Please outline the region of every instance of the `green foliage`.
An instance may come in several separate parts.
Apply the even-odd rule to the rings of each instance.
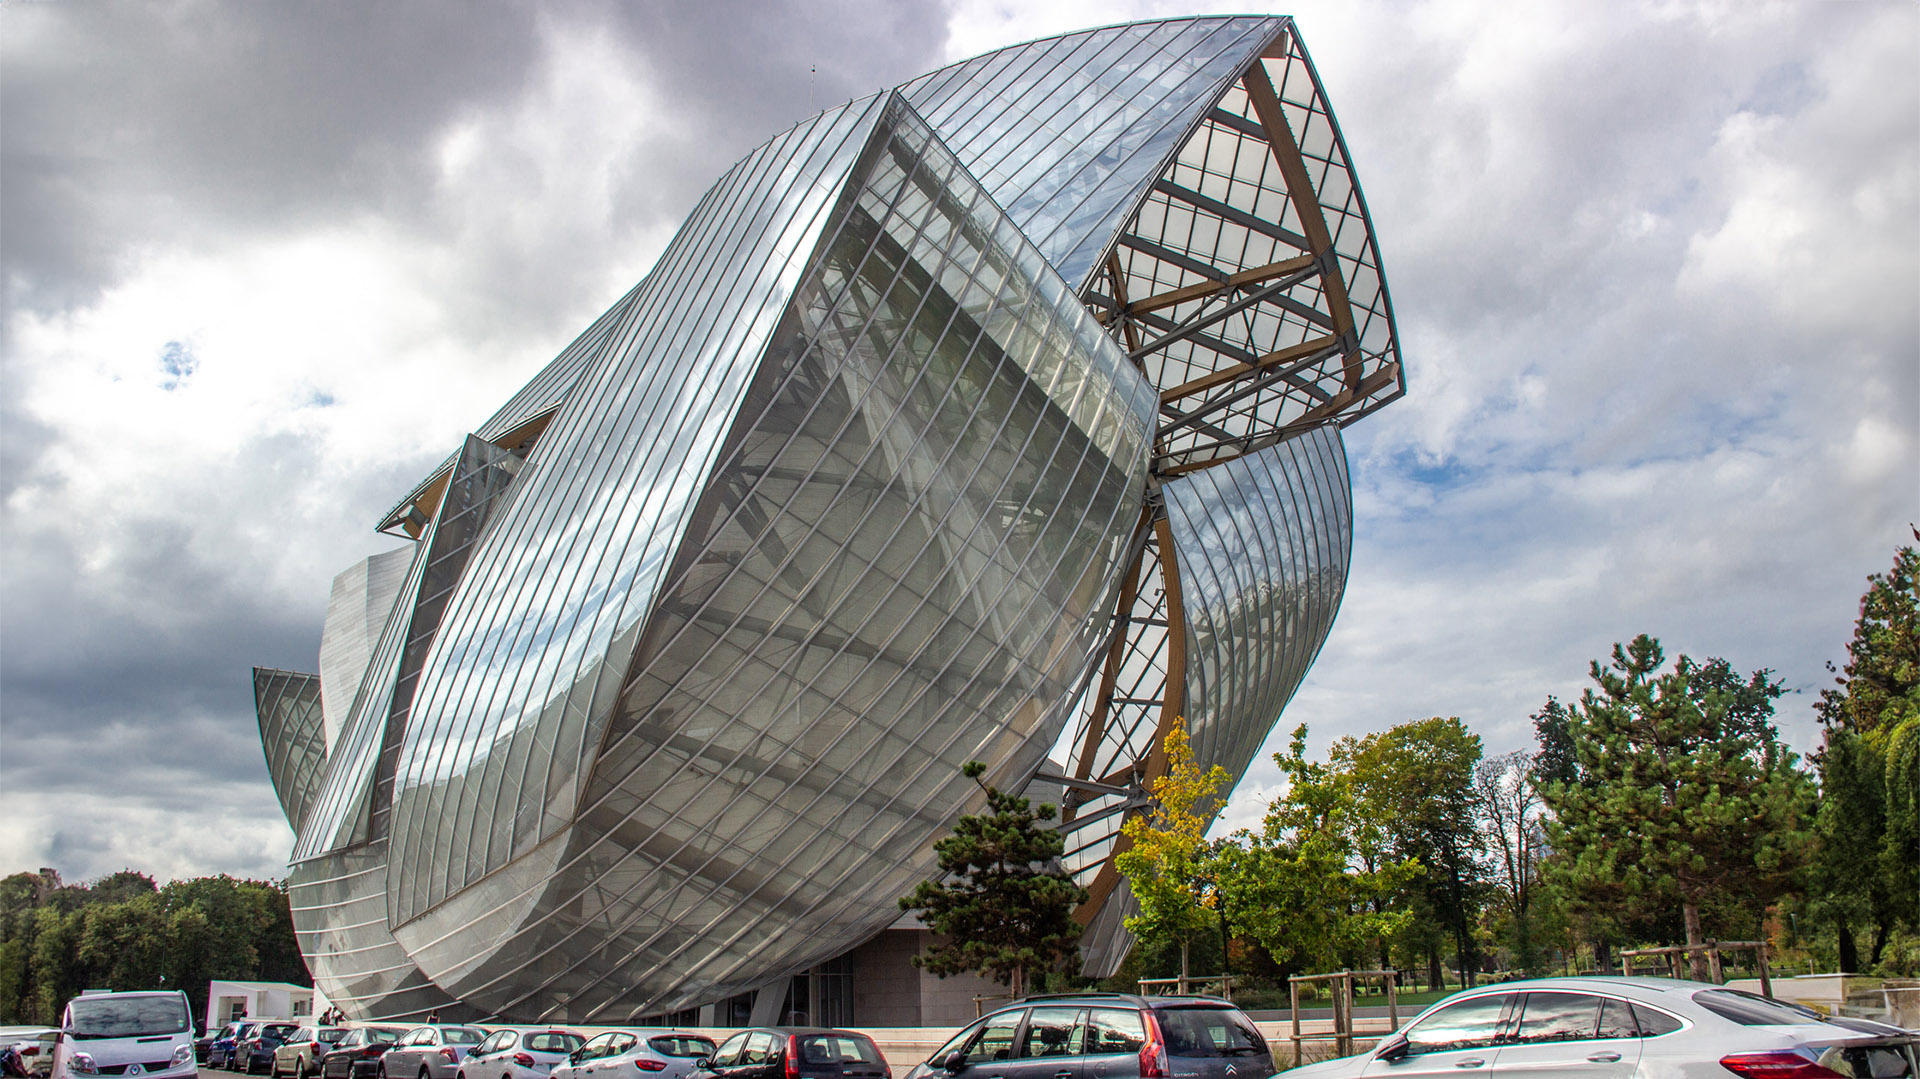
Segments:
[[[1615,645],[1610,665],[1591,664],[1592,687],[1566,715],[1575,776],[1542,784],[1541,795],[1556,818],[1548,825],[1554,872],[1565,889],[1586,904],[1618,912],[1631,906],[1679,905],[1690,945],[1705,939],[1701,913],[1716,895],[1738,895],[1749,905],[1766,905],[1794,885],[1810,845],[1814,789],[1771,726],[1772,701],[1782,691],[1764,669],[1741,681],[1722,659],[1700,664],[1683,655],[1666,671],[1660,642],[1643,634],[1625,646]]]
[[[1043,970],[1072,954],[1082,931],[1072,912],[1088,896],[1058,864],[1065,847],[1059,831],[1036,826],[1055,817],[1054,805],[1031,806],[1027,798],[1007,793],[980,781],[985,766],[977,761],[966,764],[964,774],[980,785],[986,796],[988,813],[962,815],[950,836],[934,844],[944,880],[922,882],[900,904],[903,910],[916,911],[938,938],[925,954],[913,957],[913,963],[940,976],[973,971],[1010,985],[1015,996],[1023,995],[1028,970]]]
[[[1845,970],[1868,970],[1889,959],[1888,973],[1915,973],[1898,952],[1888,957],[1886,947],[1899,930],[1920,928],[1920,821],[1916,816],[1916,791],[1920,791],[1920,568],[1920,554],[1910,547],[1899,549],[1889,573],[1872,575],[1862,600],[1847,663],[1833,687],[1822,692],[1816,711],[1826,728],[1825,744],[1818,759],[1823,797],[1817,820],[1820,845],[1814,868],[1816,894],[1810,913],[1835,928],[1838,964]],[[1872,930],[1863,963],[1854,931]]]
[[[51,869],[0,878],[0,1024],[49,1024],[57,1021],[62,1005],[84,987],[123,990],[175,988],[186,990],[198,1016],[204,1013],[208,983],[212,979],[280,981],[310,985],[292,927],[286,892],[277,884],[221,876],[171,882],[160,888],[146,875],[124,870],[90,885],[68,886]]]
[[[1165,739],[1164,750],[1168,765],[1168,773],[1153,783],[1154,810],[1149,814],[1128,819],[1121,831],[1130,846],[1116,858],[1116,867],[1128,880],[1141,912],[1126,919],[1126,927],[1145,943],[1176,942],[1182,947],[1183,963],[1193,934],[1210,928],[1217,919],[1212,852],[1204,838],[1217,792],[1231,780],[1228,772],[1218,765],[1202,773],[1194,762],[1184,724],[1176,724]]]
[[[1281,962],[1296,970],[1327,970],[1364,964],[1364,958],[1407,930],[1412,912],[1391,907],[1391,900],[1422,872],[1418,859],[1390,857],[1380,823],[1361,807],[1358,779],[1352,770],[1309,761],[1304,754],[1306,726],[1295,729],[1287,752],[1273,757],[1289,783],[1286,792],[1269,804],[1261,834],[1240,833],[1218,850],[1217,884],[1247,934]]]

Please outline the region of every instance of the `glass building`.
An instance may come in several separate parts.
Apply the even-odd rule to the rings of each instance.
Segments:
[[[316,983],[352,1017],[617,1023],[668,1015],[717,1021],[933,1021],[855,1002],[859,964],[881,962],[900,896],[936,871],[932,843],[983,800],[960,766],[985,761],[988,781],[1060,802],[1071,869],[1087,887],[1083,967],[1105,975],[1125,956],[1131,898],[1113,866],[1123,821],[1165,769],[1164,734],[1184,723],[1199,762],[1243,775],[1326,637],[1346,583],[1352,512],[1341,429],[1404,392],[1391,310],[1363,200],[1317,77],[1289,18],[1220,16],[1115,26],[1004,48],[811,118],[749,153],[710,188],[652,270],[376,524],[408,542],[335,578],[316,675],[256,670],[261,735],[277,791],[298,836],[289,873],[295,923]]]

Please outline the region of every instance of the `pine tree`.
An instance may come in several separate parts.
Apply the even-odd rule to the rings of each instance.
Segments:
[[[973,971],[1009,985],[1015,998],[1025,994],[1028,971],[1047,969],[1073,953],[1082,930],[1072,913],[1088,896],[1058,864],[1065,846],[1060,832],[1038,825],[1055,817],[1055,807],[1046,803],[1034,809],[1027,798],[1004,792],[979,780],[986,766],[974,760],[962,771],[986,792],[988,813],[962,815],[950,835],[934,844],[944,879],[922,882],[900,904],[903,910],[916,911],[937,937],[926,953],[912,958],[912,963],[941,977]]]
[[[1688,945],[1704,944],[1701,908],[1713,895],[1738,895],[1763,906],[1792,884],[1810,848],[1813,788],[1771,726],[1772,701],[1782,690],[1764,669],[1742,682],[1721,659],[1699,665],[1684,655],[1666,672],[1660,642],[1643,634],[1625,646],[1615,645],[1610,666],[1591,665],[1594,685],[1566,715],[1577,780],[1544,783],[1541,793],[1556,819],[1549,823],[1549,844],[1556,852],[1556,874],[1567,887],[1593,900],[1642,907],[1665,900],[1681,906]],[[1693,952],[1694,977],[1706,978],[1705,956]]]

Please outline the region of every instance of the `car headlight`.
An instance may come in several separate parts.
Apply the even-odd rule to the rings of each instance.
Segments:
[[[188,1044],[177,1047],[172,1056],[172,1066],[183,1066],[194,1058],[194,1051],[192,1045]]]
[[[69,1058],[69,1070],[76,1074],[97,1074],[97,1066],[90,1054],[82,1052],[76,1052]]]

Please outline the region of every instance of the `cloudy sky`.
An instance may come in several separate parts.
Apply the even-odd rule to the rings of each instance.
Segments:
[[[743,152],[814,111],[987,48],[1113,21],[1245,8],[1204,3],[875,0],[236,3],[41,3],[0,1],[0,244],[5,284],[0,329],[0,873],[48,865],[77,880],[132,866],[159,876],[282,876],[292,838],[270,789],[252,712],[250,666],[313,670],[331,575],[394,542],[371,532],[376,517],[646,269],[705,186]],[[1409,396],[1348,432],[1358,506],[1352,579],[1334,635],[1276,732],[1308,722],[1314,744],[1435,714],[1461,716],[1495,752],[1522,747],[1546,695],[1577,696],[1589,660],[1643,630],[1681,651],[1776,670],[1792,689],[1779,718],[1791,743],[1812,746],[1811,699],[1844,648],[1867,573],[1884,570],[1920,515],[1920,12],[1916,4],[1313,2],[1290,5],[1340,118],[1373,211],[1407,360]],[[1225,823],[1255,821],[1277,773],[1264,763],[1241,786]]]

